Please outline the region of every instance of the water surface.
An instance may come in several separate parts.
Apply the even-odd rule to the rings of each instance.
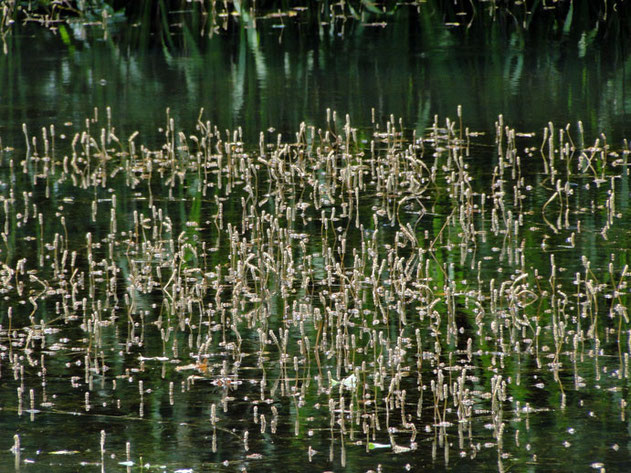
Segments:
[[[628,317],[629,212],[627,58],[623,45],[590,36],[593,24],[555,29],[545,18],[525,32],[505,21],[479,18],[468,28],[453,25],[431,2],[427,8],[400,7],[382,24],[340,20],[320,27],[285,17],[262,18],[201,41],[185,42],[175,49],[125,47],[129,30],[113,28],[106,37],[95,27],[84,41],[80,25],[69,45],[50,32],[26,28],[11,37],[10,54],[0,59],[0,110],[2,218],[0,333],[1,466],[6,471],[277,471],[280,464],[292,471],[575,471],[625,471],[629,454],[629,360],[631,329]]]

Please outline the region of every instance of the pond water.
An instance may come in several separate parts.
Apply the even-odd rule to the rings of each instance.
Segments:
[[[166,106],[182,126],[193,127],[203,106],[205,118],[222,129],[242,127],[248,138],[258,140],[258,133],[271,127],[292,135],[302,121],[322,125],[327,108],[350,114],[357,126],[370,124],[372,108],[382,122],[392,114],[403,119],[405,126],[421,132],[432,124],[434,114],[453,117],[459,104],[470,128],[488,130],[500,114],[522,131],[540,131],[550,121],[563,126],[582,120],[587,131],[595,135],[605,130],[618,140],[628,136],[629,76],[628,40],[613,28],[603,40],[596,37],[599,24],[582,24],[577,13],[574,17],[575,26],[564,33],[551,16],[536,16],[526,31],[506,20],[488,18],[479,12],[469,28],[445,25],[447,15],[430,2],[421,8],[403,7],[380,22],[337,21],[317,28],[288,17],[259,18],[254,26],[244,20],[246,28],[232,27],[205,40],[183,42],[180,48],[166,54],[161,47],[130,48],[132,33],[121,27],[105,34],[100,27],[75,25],[67,45],[55,34],[39,29],[10,37],[13,49],[0,59],[0,124],[5,140],[14,133],[20,134],[23,121],[36,128],[54,123],[81,122],[96,108],[112,107],[120,131],[128,135],[137,130],[150,134],[164,122]]]
[[[628,146],[631,103],[628,43],[581,22],[578,12],[564,22],[542,14],[525,30],[502,17],[449,15],[432,1],[419,7],[404,4],[384,17],[307,22],[305,10],[254,18],[243,12],[205,40],[188,40],[186,28],[173,49],[133,43],[133,28],[73,25],[67,37],[42,29],[21,28],[8,38],[9,54],[0,58],[0,231],[0,470],[5,471],[278,471],[281,466],[288,471],[628,471],[631,454],[629,277],[630,233]]]

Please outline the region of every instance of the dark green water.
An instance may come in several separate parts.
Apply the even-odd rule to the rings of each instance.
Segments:
[[[160,47],[126,50],[128,32],[113,30],[105,40],[100,27],[76,28],[79,39],[87,34],[93,40],[77,41],[66,47],[58,36],[40,31],[11,37],[11,54],[0,58],[0,130],[5,141],[20,132],[23,121],[33,128],[71,121],[77,123],[91,115],[93,107],[111,107],[121,132],[128,135],[136,129],[151,134],[163,121],[166,106],[183,126],[193,126],[202,107],[206,118],[222,129],[241,126],[248,137],[258,141],[258,132],[271,127],[292,134],[302,121],[322,125],[327,107],[343,116],[348,112],[356,125],[368,125],[373,107],[381,121],[392,114],[420,132],[432,124],[434,114],[453,117],[459,104],[470,128],[487,130],[501,114],[521,131],[540,131],[550,120],[562,126],[582,120],[587,130],[595,135],[605,130],[618,140],[628,135],[630,103],[628,88],[631,79],[628,38],[611,26],[611,32],[601,33],[606,25],[582,24],[576,12],[573,28],[566,32],[549,17],[536,17],[526,32],[507,19],[491,19],[479,14],[469,29],[443,25],[444,15],[430,3],[420,10],[404,7],[386,19],[389,26],[365,26],[349,20],[346,25],[324,25],[319,29],[288,19],[258,19],[256,30],[236,28],[207,40],[191,41],[166,56]]]
[[[10,54],[0,58],[0,111],[2,216],[0,334],[0,468],[5,471],[549,471],[627,471],[631,454],[628,355],[631,351],[631,325],[627,319],[630,242],[629,179],[623,140],[630,136],[629,57],[624,43],[590,38],[591,29],[535,28],[521,33],[505,22],[482,18],[468,29],[445,25],[442,16],[430,8],[423,14],[401,7],[383,27],[352,23],[317,29],[286,19],[260,19],[255,30],[237,29],[166,55],[161,49],[126,50],[125,31],[113,31],[108,38],[64,43],[52,34],[36,30],[12,36]],[[327,109],[337,110],[336,134],[345,139],[344,116],[349,113],[357,138],[350,150],[313,137],[282,155],[283,143],[294,143],[301,121],[327,132]],[[204,137],[195,127],[199,113],[219,130],[208,153],[190,137],[188,150],[165,134],[168,106],[177,131]],[[341,402],[368,415],[373,447],[367,451],[365,432],[339,412]],[[367,182],[357,195],[359,218],[346,216],[350,198],[341,171]],[[548,121],[555,124],[552,151],[555,173],[546,172],[540,150]],[[459,141],[458,105],[462,105],[464,126],[480,132],[466,153]],[[460,422],[454,385],[462,375],[470,414]],[[499,113],[507,126],[537,135],[495,140]],[[248,192],[242,159],[258,165],[256,198]],[[94,145],[73,148],[71,141],[89,119]],[[558,133],[568,122],[577,152],[566,156]],[[391,114],[404,125],[404,135],[381,139]],[[435,115],[456,121],[454,134],[432,131]],[[122,146],[105,137],[109,158],[100,160],[101,129],[113,129]],[[55,124],[55,149],[45,151],[40,128]],[[295,166],[295,175],[284,180],[280,165],[267,165],[278,157]],[[357,372],[362,382],[346,387],[333,383]],[[240,279],[237,267],[246,260],[258,267]],[[129,158],[127,139],[136,130],[136,156]],[[435,383],[454,391],[436,402]],[[293,280],[288,268],[311,276],[311,282]],[[242,127],[242,136],[234,143],[224,130]],[[588,148],[603,131],[608,139],[604,155],[602,137],[597,149]],[[409,272],[407,293],[394,280]],[[579,144],[578,121],[583,122],[585,146]],[[23,122],[28,128],[30,151],[24,146]],[[12,449],[15,434],[21,439],[19,456]],[[259,157],[260,131],[268,145]],[[307,206],[292,219],[285,212]],[[337,275],[335,264],[345,267],[345,277]],[[400,172],[401,182],[385,184]],[[367,260],[360,266],[352,250]]]

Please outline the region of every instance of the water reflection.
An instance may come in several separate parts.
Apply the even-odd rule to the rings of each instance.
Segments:
[[[136,129],[151,136],[163,122],[166,106],[182,126],[193,126],[202,106],[206,117],[221,129],[242,127],[248,140],[256,140],[260,131],[272,127],[283,133],[294,132],[301,121],[322,124],[327,107],[338,111],[341,118],[349,112],[357,125],[367,125],[373,107],[379,120],[392,114],[420,132],[430,125],[434,114],[453,115],[458,105],[463,105],[465,117],[472,127],[486,130],[502,112],[509,121],[525,131],[540,130],[549,120],[563,124],[582,120],[588,132],[606,130],[618,141],[628,131],[630,100],[626,91],[631,80],[628,53],[624,46],[596,40],[593,32],[572,30],[560,35],[556,31],[524,30],[492,19],[478,18],[469,27],[445,25],[444,14],[430,4],[422,8],[403,7],[387,18],[387,25],[362,24],[348,20],[344,27],[317,28],[298,21],[251,18],[248,12],[241,12],[240,23],[228,33],[188,41],[180,52],[157,48],[141,50],[126,47],[126,31],[112,32],[105,40],[94,26],[91,40],[83,40],[83,29],[69,46],[48,31],[25,31],[11,37],[11,54],[0,57],[0,130],[5,141],[20,133],[22,121],[41,127],[52,122],[81,121],[95,107],[111,106],[129,135]]]

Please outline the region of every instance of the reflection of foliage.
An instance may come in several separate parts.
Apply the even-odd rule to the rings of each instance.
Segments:
[[[129,25],[139,26],[131,36],[133,45],[140,46],[157,41],[170,49],[246,25],[257,27],[253,19],[270,20],[284,26],[288,18],[298,17],[301,23],[308,25],[322,33],[327,30],[343,35],[356,27],[355,23],[366,25],[385,25],[392,14],[404,6],[393,0],[374,2],[367,0],[355,0],[340,2],[305,0],[298,2],[233,0],[221,2],[210,0],[192,2],[184,0],[141,0],[130,2],[119,0],[102,0],[24,1],[13,0],[5,2],[0,12],[0,33],[6,49],[6,38],[14,22],[36,22],[54,30],[62,22],[82,21],[101,25],[105,30],[112,19],[126,20]],[[603,2],[543,2],[539,1],[521,2],[487,2],[434,0],[420,4],[417,8],[421,15],[435,14],[449,27],[466,26],[463,35],[488,34],[488,22],[497,23],[506,31],[533,31],[533,36],[555,34],[568,36],[573,40],[580,40],[584,47],[593,41],[596,35],[616,41],[628,36],[629,29],[628,3],[619,1]]]
[[[7,108],[0,108],[0,117],[6,126],[27,120],[26,111],[33,108],[32,97],[53,105],[30,112],[30,118],[41,117],[40,127],[48,123],[52,115],[74,122],[89,114],[92,106],[110,106],[127,118],[122,125],[130,135],[136,129],[143,135],[161,121],[165,105],[171,106],[176,119],[190,118],[202,105],[209,120],[221,128],[241,126],[248,139],[258,139],[258,132],[274,126],[280,133],[293,132],[301,122],[319,123],[327,107],[358,117],[370,117],[373,106],[378,119],[392,112],[419,133],[431,126],[433,114],[446,115],[462,105],[472,130],[487,127],[500,114],[526,132],[546,122],[582,119],[587,133],[608,129],[618,134],[625,111],[625,89],[630,69],[622,65],[628,56],[630,36],[622,36],[625,17],[607,18],[608,23],[620,26],[616,31],[589,22],[589,9],[582,17],[575,5],[567,35],[564,21],[561,30],[554,31],[555,16],[542,12],[526,31],[519,22],[492,18],[477,11],[472,22],[435,2],[425,2],[421,8],[401,7],[381,19],[389,23],[386,28],[351,20],[319,25],[316,11],[295,10],[295,16],[259,13],[253,16],[247,7],[241,17],[216,11],[216,18],[227,23],[210,37],[207,23],[191,24],[191,11],[174,12],[166,18],[176,31],[165,37],[154,33],[157,3],[133,2],[137,8],[145,4],[146,21],[130,22],[131,27],[112,28],[107,41],[102,41],[101,27],[78,22],[57,24],[55,33],[41,28],[38,32],[39,41],[25,41],[23,35],[7,36],[9,55],[0,58],[0,94]],[[37,68],[42,79],[32,82],[27,75],[28,68]],[[166,104],[153,100],[157,96],[170,96],[170,89],[178,93]],[[46,47],[56,34],[60,48]],[[62,54],[61,60],[40,60],[52,54]],[[531,106],[525,96],[546,106]],[[460,20],[461,27],[447,25]],[[198,36],[201,26],[207,34]],[[344,37],[336,34],[344,28]],[[280,81],[284,88],[273,86]]]

